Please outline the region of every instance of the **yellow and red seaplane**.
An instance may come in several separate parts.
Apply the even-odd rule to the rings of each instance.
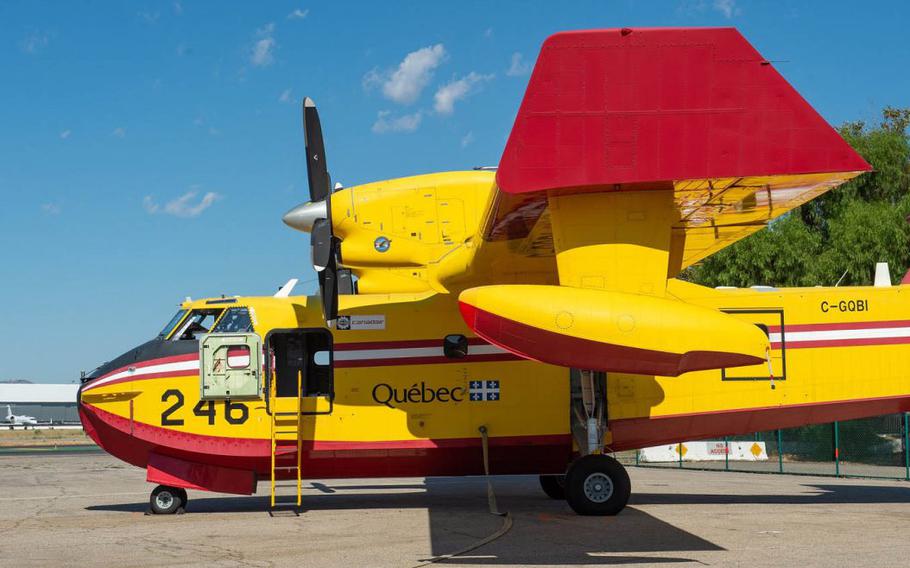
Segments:
[[[612,29],[559,33],[545,40],[497,170],[422,175],[332,190],[316,106],[307,98],[303,110],[310,200],[286,213],[284,223],[310,234],[319,295],[292,296],[293,281],[273,296],[212,298],[185,302],[158,336],[84,376],[78,398],[84,430],[106,451],[147,471],[153,513],[171,513],[186,506],[186,488],[250,495],[262,479],[278,480],[297,479],[312,478],[471,475],[489,470],[496,474],[539,474],[545,491],[581,514],[608,515],[622,511],[631,493],[630,478],[611,452],[681,441],[910,410],[910,289],[903,286],[711,289],[676,279],[682,270],[760,229],[790,210],[871,168],[735,29]]]

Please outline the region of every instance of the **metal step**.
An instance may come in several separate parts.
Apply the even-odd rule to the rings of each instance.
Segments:
[[[290,505],[297,507],[301,506],[302,492],[301,482],[302,476],[302,450],[301,427],[303,420],[301,416],[303,375],[301,371],[297,378],[298,383],[296,401],[296,411],[277,411],[277,404],[278,399],[275,384],[275,377],[273,373],[270,394],[273,412],[271,414],[271,479],[270,502],[272,510],[277,506],[286,507]],[[277,501],[276,488],[292,486],[276,485],[277,472],[296,472],[296,504]],[[286,443],[290,441],[293,445]]]

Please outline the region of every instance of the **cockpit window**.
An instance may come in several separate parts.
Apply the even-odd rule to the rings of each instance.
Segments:
[[[159,338],[166,338],[182,319],[188,310],[184,309],[179,310],[167,324],[158,335]]]
[[[183,322],[171,338],[172,341],[185,340],[197,340],[209,331],[224,309],[198,309],[192,311],[188,317]]]
[[[251,319],[248,308],[239,307],[228,308],[211,333],[247,333],[253,331]]]

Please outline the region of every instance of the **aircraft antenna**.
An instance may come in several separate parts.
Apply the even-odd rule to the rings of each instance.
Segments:
[[[848,273],[849,269],[846,269],[835,285],[835,287],[838,287]]]

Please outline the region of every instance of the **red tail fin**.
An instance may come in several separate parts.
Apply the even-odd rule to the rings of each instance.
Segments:
[[[525,193],[560,188],[583,189],[617,185],[731,177],[867,171],[871,168],[734,28],[671,28],[667,29],[614,29],[558,33],[545,40],[497,172],[498,186],[507,193]]]

